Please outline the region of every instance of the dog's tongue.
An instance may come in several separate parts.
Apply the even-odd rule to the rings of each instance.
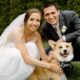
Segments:
[[[63,57],[67,57],[69,55],[63,55]]]
[[[60,53],[61,56],[65,58],[66,57],[68,56],[68,53],[63,53],[65,54]]]

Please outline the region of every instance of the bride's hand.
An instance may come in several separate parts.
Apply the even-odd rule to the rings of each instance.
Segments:
[[[59,63],[55,60],[53,60],[53,63],[52,61],[50,69],[59,75],[62,75],[63,73],[63,72],[62,68],[61,68]]]

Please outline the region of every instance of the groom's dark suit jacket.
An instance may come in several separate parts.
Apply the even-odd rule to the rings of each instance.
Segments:
[[[65,35],[67,41],[73,41],[71,40],[78,38],[76,37],[80,36],[80,19],[78,15],[77,16],[76,12],[67,10],[63,11],[61,11],[59,23],[60,30],[63,35]],[[41,28],[42,28],[42,32],[43,36],[49,40],[50,39],[56,40],[55,41],[59,39],[59,38],[52,26],[53,25],[51,25],[45,21],[42,25]],[[63,26],[66,26],[67,29],[66,30],[63,34],[62,31]]]
[[[68,42],[75,42],[72,44],[76,44],[75,40],[80,36],[80,19],[78,15],[75,11],[65,10],[63,11],[61,11],[59,18],[59,24],[60,30],[63,36],[64,35],[65,35],[67,43]],[[48,40],[51,39],[55,41],[57,41],[59,38],[56,32],[55,33],[55,29],[53,29],[52,25],[51,25],[45,21],[45,23],[44,21],[41,27],[42,29],[42,37]],[[66,28],[64,33],[62,31],[64,25]]]

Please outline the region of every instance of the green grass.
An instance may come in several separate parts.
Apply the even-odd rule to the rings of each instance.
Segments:
[[[76,61],[71,63],[73,64],[73,69],[72,73],[69,73],[68,80],[80,80],[80,61]]]

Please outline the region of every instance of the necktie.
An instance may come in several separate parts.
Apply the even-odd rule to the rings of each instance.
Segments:
[[[60,39],[62,36],[62,35],[60,31],[59,27],[56,27],[56,31]]]
[[[54,26],[56,27],[53,27],[60,39],[62,36],[62,35],[58,26]]]

